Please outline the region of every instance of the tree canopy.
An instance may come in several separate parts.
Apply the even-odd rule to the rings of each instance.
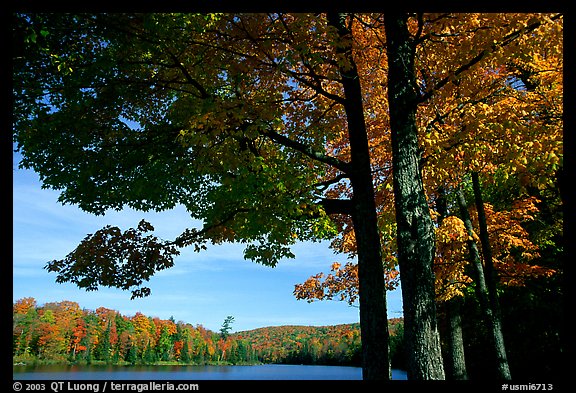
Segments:
[[[68,278],[89,289],[95,289],[93,274],[88,285],[79,257],[86,247],[107,254],[101,260],[103,269],[116,270],[132,257],[142,261],[149,273],[167,266],[167,259],[158,258],[161,248],[170,261],[177,247],[195,245],[199,250],[207,242],[238,241],[247,242],[245,257],[273,266],[282,258],[293,256],[288,247],[298,240],[321,239],[335,232],[319,203],[322,199],[322,176],[329,164],[344,168],[347,164],[324,153],[321,142],[332,128],[327,123],[337,121],[309,76],[299,76],[306,58],[299,58],[305,36],[292,36],[292,24],[303,24],[314,19],[259,15],[234,16],[230,15],[74,15],[19,15],[16,32],[25,42],[23,55],[16,58],[15,89],[16,100],[15,138],[23,155],[22,165],[38,171],[44,186],[62,190],[60,202],[76,204],[85,211],[97,214],[126,206],[142,210],[165,210],[182,203],[192,218],[204,221],[204,229],[190,229],[172,241],[138,237],[133,231],[121,234],[119,228],[106,228],[86,238],[80,247],[64,261],[50,263],[49,270],[64,272],[63,262],[76,267]],[[97,283],[135,289],[137,296],[140,282],[127,278],[121,282],[102,279]],[[125,239],[117,245],[129,254],[110,267],[113,243]],[[278,28],[291,35],[282,49],[274,46]],[[142,222],[138,229],[152,230],[152,225]],[[232,41],[227,35],[233,34],[239,38]],[[256,40],[251,34],[264,36]]]

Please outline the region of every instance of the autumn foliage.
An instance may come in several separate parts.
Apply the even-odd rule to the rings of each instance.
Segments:
[[[360,365],[360,328],[358,323],[329,326],[279,326],[262,328],[230,334],[225,337],[202,326],[147,316],[139,312],[132,316],[122,315],[118,312],[101,306],[94,311],[80,308],[77,303],[68,301],[49,303],[39,306],[34,298],[22,298],[13,303],[13,356],[15,362],[53,361],[62,362],[103,362],[113,364],[149,364],[161,362],[177,362],[183,364],[216,364],[279,363]],[[400,351],[403,319],[390,319],[389,324],[391,335],[396,336],[394,350]]]
[[[164,320],[157,317],[150,317],[138,312],[132,316],[124,316],[117,311],[101,307],[94,311],[83,309],[75,302],[65,301],[45,304],[39,307],[33,298],[23,298],[15,302],[13,308],[13,355],[15,360],[29,362],[37,359],[43,361],[80,361],[87,362],[98,361],[117,364],[149,364],[159,362],[175,361],[187,364],[200,364],[220,362],[244,363],[257,361],[257,355],[252,349],[250,343],[243,339],[230,337],[223,344],[220,335],[205,328],[201,325],[194,326],[183,322],[176,322],[172,319]]]
[[[496,211],[490,203],[484,204],[496,271],[502,285],[511,286],[521,286],[528,278],[549,277],[556,273],[555,269],[537,265],[532,262],[539,256],[538,246],[531,241],[529,232],[525,228],[526,224],[534,220],[539,211],[537,207],[538,199],[532,196],[514,201],[510,210]],[[443,219],[436,229],[436,257],[434,262],[435,282],[437,300],[444,301],[456,296],[464,296],[465,289],[473,282],[470,275],[467,242],[469,238],[463,223],[459,217],[453,215]],[[319,273],[308,278],[305,282],[295,285],[294,294],[297,299],[303,299],[310,302],[316,300],[339,300],[354,304],[358,297],[357,264],[348,261],[344,266],[337,262],[333,262],[330,274]],[[392,290],[397,282],[398,272],[394,269],[388,276],[388,287]],[[470,208],[475,226],[473,240],[479,243],[477,215],[475,209]],[[437,213],[433,212],[433,216],[438,218]]]
[[[418,130],[423,180],[433,216],[438,219],[433,205],[438,187],[458,187],[472,171],[480,172],[488,185],[515,176],[518,184],[517,198],[508,209],[495,209],[491,203],[485,204],[490,230],[490,238],[501,283],[505,285],[521,285],[527,277],[549,276],[555,271],[530,264],[538,255],[538,248],[531,240],[524,226],[536,215],[538,200],[533,195],[553,187],[556,173],[562,165],[563,149],[562,140],[563,54],[561,14],[499,14],[457,13],[453,14],[421,14],[409,19],[409,28],[416,42],[416,82],[420,97],[416,119]],[[385,83],[373,83],[387,79],[386,53],[382,49],[386,42],[378,15],[356,15],[358,23],[353,24],[357,64],[365,91],[366,119],[368,129],[384,266],[390,288],[398,283],[396,232],[393,204],[389,118]],[[436,224],[436,290],[439,301],[462,293],[471,280],[466,271],[466,232],[460,218],[451,216]],[[317,300],[337,298],[353,302],[357,293],[356,282],[351,274],[356,268],[354,262],[348,262],[342,268],[338,262],[332,264],[330,273],[319,273],[294,287],[297,299]],[[334,216],[339,232],[332,246],[351,258],[355,257],[355,237],[350,217]],[[349,155],[349,142],[345,133],[334,133],[326,145],[330,153],[345,160]],[[353,194],[350,185],[340,181],[325,192],[332,198],[348,198]],[[327,173],[328,178],[337,174]]]
[[[297,326],[293,325],[266,327],[237,333],[236,336],[248,340],[258,355],[260,360],[265,363],[312,364],[319,364],[360,365],[360,350],[361,338],[359,323],[328,326]],[[403,320],[397,318],[388,320],[390,333],[396,345],[391,348],[392,352],[401,351],[401,344]]]

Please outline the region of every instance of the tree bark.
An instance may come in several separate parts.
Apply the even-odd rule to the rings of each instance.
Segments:
[[[414,66],[415,48],[408,31],[406,14],[389,13],[385,16],[388,62],[388,92],[393,159],[393,176],[397,229],[398,254],[404,309],[404,330],[408,361],[408,379],[423,380],[444,379],[444,374],[439,335],[437,327],[434,281],[432,266],[435,252],[435,242],[434,229],[425,194],[419,165],[420,157],[418,145],[416,120],[417,100]]]
[[[458,188],[457,197],[462,219],[465,225],[469,238],[468,243],[470,264],[471,264],[474,277],[476,293],[480,303],[481,310],[491,336],[494,352],[497,362],[496,369],[497,373],[496,376],[501,379],[507,380],[511,379],[509,370],[507,374],[502,371],[506,370],[502,366],[502,360],[498,348],[504,342],[500,340],[502,336],[500,324],[495,315],[490,303],[488,287],[487,286],[479,251],[475,241],[473,239],[473,228],[472,223],[463,191]]]
[[[458,296],[444,302],[444,306],[447,332],[446,337],[447,355],[445,358],[445,365],[446,379],[453,380],[468,380],[466,365],[462,325],[461,321],[463,297]],[[439,187],[438,192],[438,197],[436,200],[436,209],[439,214],[438,223],[440,225],[443,219],[448,216],[448,211],[446,199],[446,195],[444,187]]]
[[[464,344],[461,319],[462,311],[462,306],[465,298],[458,296],[447,301],[445,310],[446,310],[448,326],[448,333],[446,337],[446,340],[448,348],[448,358],[446,364],[446,369],[447,379],[454,380],[467,380],[468,378],[465,360]]]
[[[389,338],[387,318],[386,293],[374,191],[373,187],[367,131],[365,123],[361,89],[358,72],[352,56],[352,48],[351,31],[346,27],[344,14],[336,14],[328,13],[328,22],[337,29],[341,41],[335,50],[347,57],[350,67],[340,69],[344,91],[344,108],[346,112],[351,152],[351,162],[350,179],[353,190],[352,205],[352,217],[357,245],[361,338],[362,337],[362,358],[363,380],[389,380],[391,376],[389,357]]]
[[[501,324],[501,314],[496,287],[497,278],[493,263],[491,246],[490,245],[485,212],[479,179],[477,172],[472,172],[472,178],[475,203],[478,215],[480,234],[480,238],[484,260],[484,266],[486,283],[490,305],[493,313],[494,322],[493,331],[493,336],[497,361],[497,374],[500,379],[510,380],[511,377],[504,341]]]

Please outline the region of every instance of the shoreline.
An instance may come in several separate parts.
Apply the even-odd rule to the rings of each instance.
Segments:
[[[225,361],[200,363],[190,362],[166,361],[160,361],[149,363],[140,362],[132,363],[126,361],[116,362],[107,362],[99,360],[95,360],[91,362],[81,361],[61,361],[36,359],[28,362],[22,361],[13,362],[13,367],[25,367],[48,366],[79,366],[83,367],[94,366],[120,366],[124,367],[139,366],[225,366],[262,365],[266,363],[258,362],[254,363],[242,362],[234,363]]]

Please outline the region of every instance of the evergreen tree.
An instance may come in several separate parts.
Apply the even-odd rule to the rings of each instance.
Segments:
[[[156,362],[157,361],[157,357],[155,352],[151,344],[149,344],[146,348],[146,349],[144,353],[143,360],[145,364],[152,364]]]
[[[231,326],[234,321],[234,317],[232,316],[227,316],[223,323],[221,328],[220,331],[220,335],[223,340],[226,340],[230,334],[230,332],[232,328],[232,326]]]
[[[131,364],[134,365],[138,362],[138,351],[137,347],[134,343],[130,343],[129,349],[127,352],[125,360]]]
[[[191,361],[190,353],[189,348],[188,337],[185,337],[183,343],[183,347],[181,350],[180,357],[180,361],[183,363],[190,363]]]
[[[105,361],[106,363],[110,363],[112,360],[111,355],[112,351],[112,347],[110,342],[111,326],[111,321],[108,321],[106,328],[103,332],[102,336],[96,348],[96,355],[97,359]]]
[[[161,333],[156,346],[157,356],[161,361],[166,361],[170,360],[171,350],[173,346],[173,342],[167,327],[163,326],[161,329]]]

